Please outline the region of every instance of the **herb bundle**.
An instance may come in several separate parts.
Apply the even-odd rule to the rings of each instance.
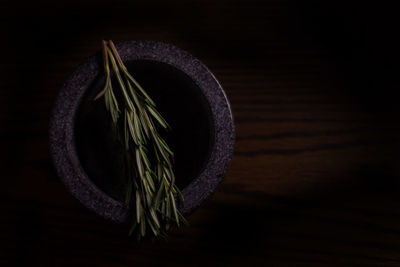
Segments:
[[[134,205],[135,210],[129,235],[136,233],[138,239],[144,237],[149,230],[153,236],[166,236],[165,231],[175,224],[179,226],[180,222],[187,222],[177,209],[176,197],[183,201],[182,194],[175,184],[175,178],[172,165],[173,153],[158,131],[160,129],[169,129],[169,125],[156,109],[155,103],[128,71],[121,59],[112,41],[103,41],[103,47],[104,69],[106,77],[105,87],[94,99],[104,97],[105,105],[111,116],[114,134],[124,148],[124,158],[128,182],[126,190],[125,204],[128,208],[130,204]],[[116,79],[123,101],[118,101],[112,83],[112,71]]]

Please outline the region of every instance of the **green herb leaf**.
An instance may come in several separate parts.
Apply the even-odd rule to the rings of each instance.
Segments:
[[[112,41],[103,41],[104,72],[106,76],[104,88],[97,94],[94,100],[104,97],[105,106],[112,118],[112,131],[115,138],[124,148],[124,160],[127,179],[127,185],[125,199],[125,206],[135,202],[132,225],[129,231],[129,236],[135,232],[138,240],[146,235],[146,228],[150,228],[149,234],[166,237],[165,230],[176,223],[187,222],[177,209],[175,197],[183,202],[183,197],[176,185],[172,166],[173,160],[173,152],[162,137],[158,130],[170,129],[169,125],[155,107],[156,105],[137,80],[133,78],[124,64],[115,46]],[[113,87],[112,78],[117,80],[117,86]],[[115,95],[122,96],[121,104]],[[119,122],[122,115],[123,122]],[[115,90],[120,90],[117,94]],[[113,76],[110,75],[113,70]]]

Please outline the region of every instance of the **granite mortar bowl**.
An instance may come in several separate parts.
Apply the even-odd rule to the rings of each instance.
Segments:
[[[174,167],[176,182],[183,194],[185,200],[178,209],[185,215],[189,214],[211,194],[222,180],[227,170],[232,156],[234,144],[234,124],[229,102],[220,84],[206,66],[188,53],[168,44],[148,41],[132,41],[116,45],[117,49],[130,72],[141,84],[157,104],[157,108],[171,126],[171,131],[165,132],[164,136],[175,154]],[[63,86],[57,98],[50,121],[50,145],[51,155],[58,175],[71,193],[85,206],[99,215],[117,222],[126,221],[129,211],[123,204],[126,181],[122,164],[121,149],[112,138],[111,120],[105,108],[103,99],[93,101],[95,95],[103,88],[105,79],[103,69],[102,56],[99,52],[87,60],[75,70]]]

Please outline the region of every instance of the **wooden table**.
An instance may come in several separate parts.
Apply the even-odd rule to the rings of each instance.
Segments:
[[[26,2],[23,9],[8,1],[1,4],[0,117],[0,174],[2,185],[0,189],[0,265],[59,266],[303,266],[400,266],[400,253],[399,110],[394,91],[398,86],[398,43],[394,40],[397,31],[394,7],[370,6],[362,2],[306,2],[276,0],[270,1],[161,1],[157,3],[125,1],[68,1],[32,3]],[[225,89],[233,109],[237,135],[234,157],[225,179],[213,196],[188,218],[191,226],[172,231],[168,242],[136,242],[127,237],[126,228],[103,220],[84,208],[67,191],[56,175],[49,157],[47,132],[49,115],[57,93],[64,81],[76,66],[99,49],[103,38],[111,38],[116,41],[142,39],[168,42],[190,52],[204,62],[214,73]]]

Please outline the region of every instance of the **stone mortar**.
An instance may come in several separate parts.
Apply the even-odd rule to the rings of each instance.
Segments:
[[[214,191],[225,175],[232,157],[234,146],[234,124],[229,102],[219,82],[205,65],[188,53],[169,44],[149,41],[132,41],[119,44],[116,47],[123,61],[128,62],[139,60],[150,60],[168,64],[183,72],[191,78],[200,89],[210,107],[214,132],[214,139],[208,159],[200,174],[192,179],[190,184],[181,189],[185,200],[184,204],[179,206],[180,211],[185,215],[189,214],[203,202]],[[122,202],[110,197],[91,181],[81,165],[77,152],[74,130],[76,115],[81,99],[86,91],[100,75],[104,75],[101,53],[97,53],[88,59],[74,71],[63,86],[57,98],[52,114],[49,127],[51,156],[58,175],[71,193],[85,206],[99,215],[117,222],[122,222],[126,220],[128,213]]]

